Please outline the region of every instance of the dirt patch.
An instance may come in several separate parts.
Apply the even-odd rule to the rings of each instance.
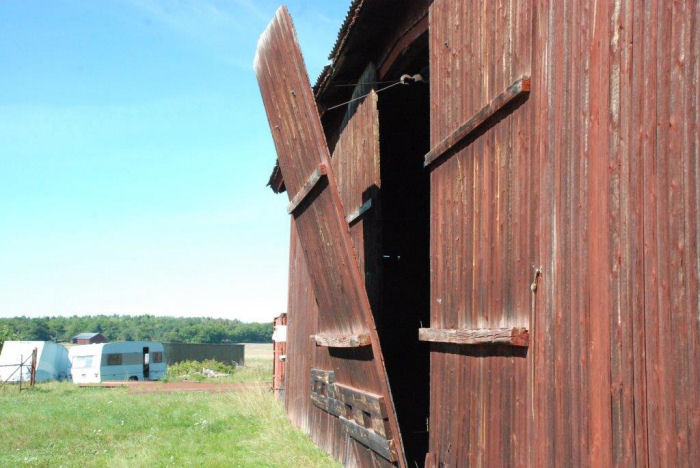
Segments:
[[[89,384],[81,385],[81,387],[116,388],[127,387],[130,393],[140,394],[141,393],[160,393],[183,392],[206,392],[211,393],[236,391],[250,389],[264,389],[270,387],[269,383],[261,382],[227,383],[198,382],[184,381],[181,382],[131,381],[126,382],[120,381],[118,382],[104,382],[97,384]]]

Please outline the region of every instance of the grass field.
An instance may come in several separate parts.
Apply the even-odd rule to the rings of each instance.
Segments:
[[[291,426],[282,409],[267,389],[253,388],[224,393],[200,393],[132,394],[125,388],[81,388],[69,383],[40,384],[19,394],[15,385],[0,389],[0,425],[4,434],[0,438],[0,466],[33,465],[42,466],[197,466],[272,467],[321,467],[338,465],[312,444],[308,437]],[[241,381],[253,381],[253,375],[270,379],[271,347],[256,345],[249,352],[246,348],[246,368],[238,370],[247,377]]]

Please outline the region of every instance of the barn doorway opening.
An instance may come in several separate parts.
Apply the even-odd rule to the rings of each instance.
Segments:
[[[429,325],[429,175],[423,166],[424,156],[429,150],[430,138],[429,115],[428,36],[426,32],[410,45],[383,80],[395,80],[406,74],[411,75],[420,74],[422,79],[388,89],[379,94],[379,112],[381,172],[382,252],[382,280],[381,315],[377,325],[390,384],[409,466],[422,466],[428,449],[427,421],[429,413],[429,349],[426,343],[418,341],[418,328]]]

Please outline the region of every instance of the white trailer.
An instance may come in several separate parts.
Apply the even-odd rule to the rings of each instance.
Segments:
[[[5,341],[0,354],[0,382],[17,382],[21,379],[28,382],[30,378],[31,357],[33,350],[37,350],[36,382],[42,382],[53,380],[66,380],[69,375],[69,365],[68,352],[64,346],[53,342],[39,341]],[[19,368],[22,361],[26,361],[21,370],[21,375]]]
[[[159,342],[143,341],[130,341],[128,342],[114,342],[85,345],[78,345],[71,347],[69,354],[71,365],[71,375],[74,383],[97,383],[105,381],[146,380],[157,380],[165,376],[166,370],[166,364],[163,345]]]

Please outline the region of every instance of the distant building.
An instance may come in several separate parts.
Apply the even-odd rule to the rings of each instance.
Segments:
[[[81,333],[71,338],[71,342],[74,344],[87,344],[106,343],[108,340],[100,333]]]
[[[219,344],[179,343],[163,343],[165,350],[167,364],[170,365],[180,362],[190,360],[202,361],[208,359],[212,359],[226,364],[243,366],[245,361],[244,356],[245,351],[243,344],[235,344],[231,343]]]
[[[287,342],[287,314],[283,313],[273,319],[274,328],[272,336],[274,356],[273,363],[273,389],[275,397],[279,400],[284,400],[285,376]]]

